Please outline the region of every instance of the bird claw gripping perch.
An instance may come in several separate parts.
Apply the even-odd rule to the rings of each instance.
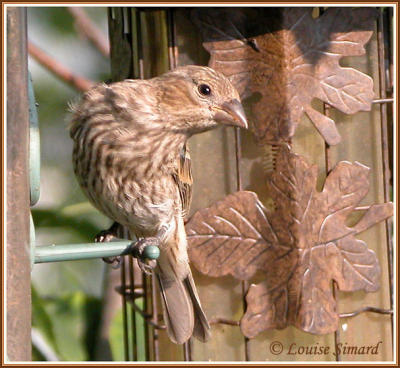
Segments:
[[[140,268],[145,274],[150,275],[152,274],[152,272],[156,265],[156,260],[159,256],[160,253],[159,246],[160,243],[158,238],[154,237],[144,238],[140,239],[132,245],[132,253],[133,257],[137,258],[137,261]],[[150,263],[146,263],[146,260],[150,260]]]
[[[104,230],[97,234],[95,238],[95,242],[97,243],[108,242],[112,241],[116,236],[115,235],[110,229],[106,230]],[[111,265],[113,269],[117,269],[120,267],[121,259],[120,257],[116,256],[114,257],[104,257],[102,258],[104,262]]]
[[[156,265],[156,260],[160,254],[159,245],[160,243],[158,238],[154,237],[150,237],[146,238],[142,238],[137,241],[132,243],[130,248],[131,250],[130,254],[137,259],[138,264],[141,270],[147,275],[151,275],[152,271]],[[95,238],[95,242],[109,242],[117,238],[113,228],[109,228],[111,229],[101,231]],[[120,255],[115,257],[106,257],[102,258],[104,262],[111,265],[115,269],[120,268],[121,259]],[[149,259],[149,263],[145,262]]]

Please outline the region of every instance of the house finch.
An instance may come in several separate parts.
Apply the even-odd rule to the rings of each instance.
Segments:
[[[84,192],[94,206],[111,219],[124,226],[139,239],[140,244],[157,244],[161,250],[155,271],[159,281],[167,333],[173,342],[180,344],[186,341],[193,335],[203,341],[208,340],[210,328],[200,303],[189,266],[184,221],[190,205],[192,180],[190,159],[186,144],[188,137],[203,132],[223,124],[248,128],[238,92],[225,76],[207,67],[185,66],[148,80],[127,80],[108,85],[100,84],[85,93],[81,101],[73,110],[74,114],[70,128],[70,134],[74,141],[73,160],[75,174]]]

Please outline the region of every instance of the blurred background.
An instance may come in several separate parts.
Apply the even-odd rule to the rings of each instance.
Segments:
[[[33,360],[65,360],[82,361],[99,359],[106,360],[123,360],[122,317],[117,306],[116,313],[101,319],[102,301],[106,271],[105,264],[100,260],[35,264],[32,275],[33,321]],[[38,110],[41,138],[41,193],[39,202],[32,210],[35,225],[37,245],[91,242],[96,234],[110,225],[109,220],[104,217],[87,202],[80,189],[74,176],[71,160],[72,152],[72,141],[67,130],[69,104],[77,99],[81,92],[58,78],[30,55],[29,62]],[[69,69],[76,75],[95,82],[109,79],[110,67],[108,58],[91,44],[80,28],[78,18],[66,7],[28,7],[28,36],[30,43],[43,51],[47,57]],[[107,41],[107,8],[97,8],[91,7],[83,9],[89,19],[98,29],[99,34]],[[110,333],[109,350],[100,346],[99,336],[102,324],[106,324]]]

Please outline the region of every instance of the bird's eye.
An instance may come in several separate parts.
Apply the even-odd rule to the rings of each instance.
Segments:
[[[200,94],[205,95],[203,96],[207,96],[211,94],[211,89],[208,85],[204,84],[200,84],[198,88]]]

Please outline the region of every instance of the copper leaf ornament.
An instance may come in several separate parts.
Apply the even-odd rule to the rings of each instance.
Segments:
[[[376,10],[370,7],[356,8],[329,8],[315,20],[312,16],[312,8],[263,8],[232,9],[198,9],[193,12],[193,19],[203,33],[204,47],[212,54],[208,65],[226,74],[238,89],[243,98],[253,96],[249,101],[254,134],[260,142],[272,144],[287,141],[293,136],[302,115],[306,113],[327,143],[333,146],[341,140],[333,120],[314,109],[310,102],[315,98],[323,101],[348,114],[370,110],[371,102],[373,98],[373,82],[370,77],[352,68],[341,67],[339,61],[343,56],[361,55],[365,53],[364,46],[372,35]]]
[[[229,274],[241,280],[250,279],[258,269],[264,274],[264,281],[250,287],[246,297],[248,307],[241,321],[241,327],[245,336],[252,337],[265,330],[275,328],[283,328],[291,324],[307,332],[318,334],[331,333],[337,329],[338,319],[335,300],[332,295],[331,281],[335,279],[340,290],[347,291],[363,290],[371,293],[379,288],[380,269],[376,255],[363,241],[357,239],[356,235],[392,215],[393,209],[392,203],[372,205],[354,226],[345,225],[348,217],[368,192],[368,168],[359,163],[339,162],[327,177],[322,192],[316,191],[317,167],[309,164],[300,156],[292,153],[286,148],[282,148],[277,158],[276,168],[268,182],[269,191],[275,203],[274,211],[267,210],[253,192],[242,191],[229,195],[225,199],[195,213],[186,226],[189,243],[189,255],[196,268],[208,275],[217,277]]]

